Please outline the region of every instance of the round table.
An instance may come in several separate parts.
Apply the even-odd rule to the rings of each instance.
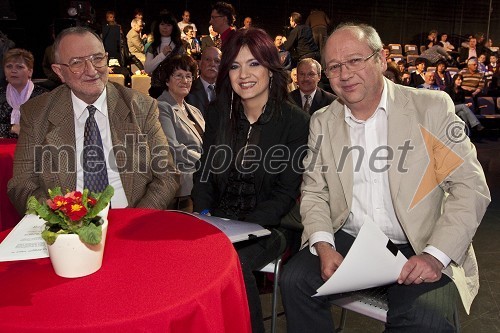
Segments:
[[[0,263],[0,332],[183,332],[251,332],[245,288],[238,256],[228,238],[217,229],[193,216],[179,212],[127,208],[111,210],[108,217],[109,225],[102,268],[95,273],[85,277],[73,279],[61,278],[54,273],[49,258]],[[8,232],[2,232],[0,240],[6,236]]]
[[[10,201],[7,195],[7,184],[13,174],[13,161],[17,140],[17,139],[0,138],[0,231],[14,227],[19,222],[21,218]]]

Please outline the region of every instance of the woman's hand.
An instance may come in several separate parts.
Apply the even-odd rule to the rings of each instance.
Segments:
[[[172,50],[172,49],[170,45],[167,45],[163,47],[162,52],[165,56],[166,56],[173,51]]]
[[[11,127],[11,133],[13,133],[19,135],[20,131],[20,125],[18,124],[13,124]]]

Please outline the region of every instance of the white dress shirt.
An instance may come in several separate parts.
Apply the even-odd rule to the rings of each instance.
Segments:
[[[305,104],[307,101],[306,97],[305,99],[305,94],[299,89],[301,97],[302,103],[302,108],[304,108]],[[310,95],[309,93],[310,99],[310,103],[312,106],[312,102],[317,91],[317,89],[315,89]]]
[[[353,194],[351,210],[348,218],[342,230],[356,237],[364,223],[375,223],[394,244],[406,244],[408,240],[396,216],[390,192],[388,173],[389,166],[387,161],[381,157],[388,157],[388,150],[379,147],[387,147],[388,127],[387,94],[387,88],[384,82],[384,89],[379,104],[371,117],[365,121],[356,119],[348,107],[344,105],[345,115],[345,121],[349,127],[351,147],[359,147],[359,149],[354,149],[350,152],[353,162]],[[310,236],[310,251],[316,255],[315,249],[312,245],[319,241],[325,241],[334,246],[333,234],[324,232],[316,232]],[[452,260],[441,251],[432,246],[427,246],[423,251],[432,255],[442,262],[445,268]],[[370,166],[370,157],[377,157],[372,159],[372,166]]]
[[[128,201],[126,197],[118,170],[116,166],[116,161],[113,149],[107,105],[106,92],[105,88],[99,98],[92,104],[98,110],[95,114],[95,118],[98,125],[101,136],[106,164],[109,184],[113,186],[114,190],[114,195],[111,200],[111,206],[114,208],[123,208],[128,206]],[[71,92],[72,101],[74,113],[76,148],[77,190],[82,191],[84,187],[82,158],[84,138],[84,133],[85,123],[89,114],[87,108],[88,104],[77,97]]]

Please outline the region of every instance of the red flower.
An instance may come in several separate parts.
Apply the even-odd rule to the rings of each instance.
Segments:
[[[93,207],[97,202],[98,201],[94,198],[89,196],[87,199],[88,206]]]
[[[65,197],[61,196],[55,196],[53,200],[49,199],[46,201],[48,205],[52,210],[56,210],[60,209],[65,206],[68,202],[68,201]]]
[[[84,217],[87,213],[87,209],[82,205],[78,203],[70,203],[65,206],[66,214],[72,221],[77,221]]]

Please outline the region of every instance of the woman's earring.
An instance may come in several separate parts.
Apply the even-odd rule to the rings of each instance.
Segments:
[[[230,110],[229,119],[231,119],[232,115],[233,104],[234,94],[234,90],[231,90],[231,95]]]
[[[272,87],[273,77],[273,76],[270,76],[269,87],[270,91]]]

